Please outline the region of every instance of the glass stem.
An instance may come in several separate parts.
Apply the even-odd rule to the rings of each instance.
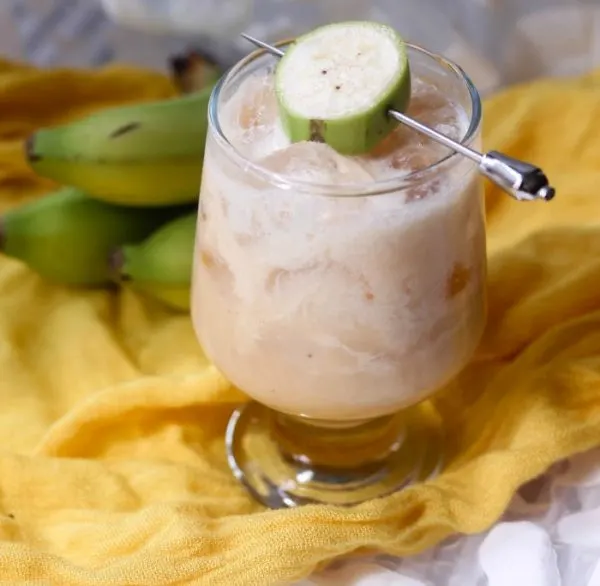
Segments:
[[[371,465],[377,467],[388,457],[391,452],[396,450],[402,441],[404,426],[400,417],[396,415],[382,417],[365,421],[340,423],[292,416],[273,412],[271,419],[271,434],[279,446],[284,458],[295,463],[324,468],[346,469],[367,468]]]

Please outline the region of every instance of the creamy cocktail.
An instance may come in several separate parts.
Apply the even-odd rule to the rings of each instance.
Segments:
[[[465,366],[478,344],[485,322],[485,230],[481,186],[475,165],[401,125],[365,153],[344,156],[325,142],[292,142],[283,128],[275,88],[275,59],[260,53],[247,58],[229,74],[214,94],[201,190],[192,304],[194,327],[206,353],[229,380],[256,401],[310,429],[343,429],[349,434],[374,419],[392,415],[433,395]],[[418,48],[408,46],[412,82],[407,113],[448,136],[476,144],[479,139],[479,101],[469,81],[454,66]],[[302,465],[311,466],[308,455]]]

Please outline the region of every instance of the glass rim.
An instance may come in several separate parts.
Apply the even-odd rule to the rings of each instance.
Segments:
[[[208,111],[209,131],[223,150],[245,171],[253,173],[279,189],[326,196],[349,197],[376,195],[401,191],[422,183],[441,169],[460,160],[463,156],[454,151],[425,167],[401,176],[359,183],[348,183],[326,184],[289,178],[266,168],[246,157],[230,142],[221,128],[218,111],[219,101],[223,88],[239,73],[247,66],[261,57],[268,54],[265,49],[259,48],[245,56],[226,72],[214,86],[209,100]],[[469,147],[477,135],[481,125],[482,109],[481,97],[473,82],[463,69],[453,61],[413,43],[405,42],[406,46],[429,57],[454,74],[466,87],[471,103],[471,113],[469,125],[460,143]],[[277,47],[286,46],[293,42],[294,38],[273,43]]]

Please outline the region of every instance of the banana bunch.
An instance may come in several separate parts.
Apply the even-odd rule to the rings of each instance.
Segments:
[[[141,242],[166,223],[190,211],[192,206],[169,206],[157,208],[143,208],[128,206],[117,206],[91,198],[76,188],[64,187],[39,199],[8,211],[0,220],[0,250],[6,255],[22,261],[39,274],[48,280],[65,285],[95,287],[109,284],[113,279],[113,272],[109,261],[111,253],[117,248],[127,243]]]
[[[156,299],[175,309],[188,310],[195,233],[196,211],[192,204],[157,207],[118,206],[92,198],[76,188],[64,187],[37,200],[13,209],[0,218],[0,252],[23,262],[40,275],[51,282],[71,286],[98,287],[117,282],[129,283],[138,291]]]
[[[62,126],[40,129],[26,140],[26,158],[36,174],[54,180],[64,187],[12,210],[0,217],[0,253],[19,260],[46,279],[67,286],[100,287],[118,282],[159,300],[176,309],[188,310],[195,230],[196,209],[208,121],[208,103],[217,73],[195,59],[204,67],[201,77],[195,69],[193,79],[186,81],[183,95],[166,100],[108,108]],[[191,75],[189,67],[184,73]]]

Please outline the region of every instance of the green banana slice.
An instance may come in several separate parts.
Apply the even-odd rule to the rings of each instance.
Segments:
[[[292,142],[306,141],[325,142],[341,154],[356,155],[368,152],[395,128],[397,122],[386,113],[390,107],[405,112],[410,99],[411,87],[410,70],[405,43],[395,30],[383,24],[371,22],[344,22],[321,27],[299,38],[289,47],[277,66],[275,83],[281,121],[284,130]]]

